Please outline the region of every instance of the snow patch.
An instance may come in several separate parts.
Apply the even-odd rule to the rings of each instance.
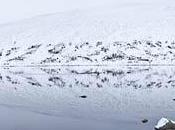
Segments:
[[[159,129],[166,125],[169,121],[169,120],[165,118],[161,118],[158,122],[158,124],[154,127],[157,129]]]
[[[161,118],[158,122],[158,123],[155,127],[155,129],[159,130],[160,129],[164,127],[169,123],[171,123],[175,125],[175,121],[169,120],[166,118]]]

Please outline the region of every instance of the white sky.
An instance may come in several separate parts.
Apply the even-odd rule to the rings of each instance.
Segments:
[[[52,13],[58,12],[62,12],[64,11],[77,9],[81,8],[85,8],[93,6],[98,6],[107,4],[117,0],[0,0],[0,24],[4,23],[11,22],[25,18],[28,18],[37,15]]]
[[[103,6],[114,4],[123,3],[141,2],[156,1],[160,2],[162,0],[0,0],[0,24],[16,21],[21,19],[28,18],[38,15],[46,14],[50,13],[61,12],[65,11],[78,9],[85,8],[85,9],[89,7]]]

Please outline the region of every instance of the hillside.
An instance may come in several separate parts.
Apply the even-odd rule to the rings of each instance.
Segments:
[[[81,10],[77,10],[66,12],[40,16],[29,19],[27,19],[13,23],[5,24],[0,26],[0,57],[1,65],[76,65],[94,65],[119,64],[131,65],[135,64],[140,65],[157,64],[174,64],[175,51],[174,53],[175,48],[174,41],[175,35],[174,31],[175,23],[175,2],[172,0],[162,1],[164,0],[149,0],[145,2],[134,0],[130,1],[126,0],[123,2],[114,2],[114,4],[103,7],[92,8]]]

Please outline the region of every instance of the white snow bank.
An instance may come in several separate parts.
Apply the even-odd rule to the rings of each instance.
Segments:
[[[155,129],[159,129],[165,126],[169,123],[171,122],[171,123],[175,124],[175,121],[169,120],[166,118],[161,118],[158,122],[158,123],[155,127]]]
[[[158,122],[156,126],[154,127],[157,129],[159,129],[164,126],[169,122],[169,120],[165,118],[161,118]]]

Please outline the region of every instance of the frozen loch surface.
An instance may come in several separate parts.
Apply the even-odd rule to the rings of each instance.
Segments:
[[[153,130],[158,120],[162,117],[166,117],[175,121],[174,113],[175,107],[174,97],[175,89],[175,67],[92,67],[83,66],[83,67],[57,67],[49,68],[45,67],[25,68],[19,67],[15,68],[1,68],[0,75],[0,129],[7,130],[67,130],[145,130]],[[145,123],[141,123],[145,119],[149,121]]]

